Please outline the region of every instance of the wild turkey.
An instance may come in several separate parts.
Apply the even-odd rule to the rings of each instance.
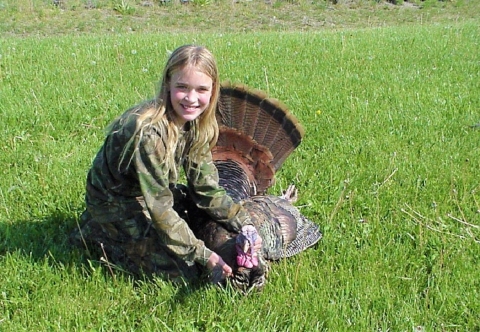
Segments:
[[[219,224],[212,221],[198,211],[190,212],[191,218],[197,221],[192,227],[196,236],[204,241],[206,246],[218,253],[235,271],[231,280],[232,284],[241,290],[260,289],[264,286],[269,266],[267,261],[289,257],[298,253],[315,244],[322,236],[318,226],[301,214],[293,204],[297,195],[296,189],[292,186],[281,196],[267,195],[267,189],[273,184],[275,174],[281,167],[284,161],[301,142],[304,132],[298,121],[279,101],[268,98],[265,93],[250,89],[244,85],[234,85],[226,83],[222,85],[216,114],[219,127],[219,138],[216,146],[213,150],[213,158],[219,173],[220,183],[235,201],[241,201],[251,216],[257,230],[263,240],[262,252],[258,253],[253,252],[255,229],[246,228],[238,235],[227,230]],[[204,220],[199,225],[198,220]]]

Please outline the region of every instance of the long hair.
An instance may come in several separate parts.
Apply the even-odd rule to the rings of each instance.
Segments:
[[[135,147],[137,147],[143,135],[143,130],[148,126],[154,126],[159,130],[166,147],[164,162],[169,170],[174,172],[178,176],[175,163],[175,151],[178,141],[179,129],[174,122],[173,107],[171,103],[169,87],[171,79],[174,73],[188,66],[192,67],[210,77],[213,83],[210,103],[203,113],[190,124],[189,143],[187,159],[190,167],[195,163],[200,163],[205,156],[215,145],[218,138],[218,125],[215,116],[215,112],[220,90],[218,68],[214,57],[210,51],[203,46],[189,45],[184,45],[173,51],[168,60],[164,70],[159,92],[155,98],[155,102],[143,105],[149,107],[138,115],[134,134],[124,148],[122,155],[121,165],[127,151],[135,151],[129,149],[135,140]],[[207,145],[208,150],[204,149]]]

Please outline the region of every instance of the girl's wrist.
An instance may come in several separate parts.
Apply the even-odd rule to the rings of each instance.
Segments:
[[[197,253],[195,258],[195,262],[196,262],[203,266],[206,266],[208,261],[213,253],[214,252],[209,249],[202,243],[202,245],[198,247],[197,248]]]

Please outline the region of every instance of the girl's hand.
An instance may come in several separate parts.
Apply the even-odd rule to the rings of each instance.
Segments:
[[[233,272],[231,267],[225,263],[221,257],[217,253],[213,252],[208,260],[206,265],[207,269],[211,272],[211,281],[215,284],[220,282],[224,280],[228,277],[231,277]]]

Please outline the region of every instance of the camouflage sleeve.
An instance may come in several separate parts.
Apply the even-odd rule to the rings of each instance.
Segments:
[[[235,203],[232,199],[219,184],[218,172],[213,162],[211,153],[208,153],[204,161],[198,165],[194,165],[186,171],[189,185],[193,192],[192,195],[198,207],[204,210],[215,220],[223,224],[228,228],[235,231],[240,231],[242,226],[252,224],[250,217],[248,213],[241,204]]]
[[[201,240],[197,239],[185,221],[176,212],[173,208],[173,195],[169,188],[168,170],[166,170],[162,161],[164,157],[164,146],[160,136],[145,133],[140,143],[138,149],[133,153],[135,154],[134,161],[138,176],[142,193],[144,197],[146,205],[150,214],[154,225],[160,237],[170,250],[186,261],[195,261],[205,266],[212,252],[204,244]]]

